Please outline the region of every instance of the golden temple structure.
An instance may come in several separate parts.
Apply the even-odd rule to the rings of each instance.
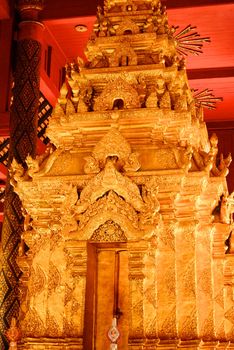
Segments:
[[[27,350],[97,350],[118,349],[122,350],[185,349],[234,349],[234,250],[232,242],[234,195],[228,193],[226,178],[231,157],[218,156],[218,140],[215,134],[209,140],[201,106],[197,103],[189,86],[183,57],[178,50],[179,44],[174,35],[175,28],[168,25],[167,12],[158,0],[105,0],[104,11],[99,7],[93,33],[86,48],[87,63],[80,60],[67,66],[67,82],[63,85],[58,103],[54,110],[47,132],[52,144],[43,156],[27,158],[27,171],[14,160],[11,169],[11,182],[23,203],[25,219],[24,231],[19,249],[18,263],[23,273],[20,281],[21,293],[21,305],[19,325],[23,336],[17,348]]]

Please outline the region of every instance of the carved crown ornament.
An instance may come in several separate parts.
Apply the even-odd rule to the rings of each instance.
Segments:
[[[90,236],[86,235],[97,229],[100,224],[104,224],[107,221],[113,219],[124,231],[127,237],[133,239],[141,236],[142,238],[146,235],[155,234],[155,230],[160,221],[160,217],[159,213],[160,207],[157,197],[157,186],[151,179],[142,189],[142,195],[136,184],[125,175],[120,173],[117,169],[117,157],[107,157],[104,169],[97,174],[80,193],[80,197],[75,206],[76,217],[79,221],[79,228],[85,233],[86,230],[85,240]],[[131,238],[131,232],[133,236]]]

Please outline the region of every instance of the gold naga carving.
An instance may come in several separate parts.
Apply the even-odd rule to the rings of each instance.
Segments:
[[[198,168],[200,170],[205,170],[211,173],[212,176],[227,176],[229,171],[228,169],[231,163],[232,159],[231,154],[228,155],[225,159],[222,153],[220,156],[220,160],[218,161],[217,157],[218,153],[218,138],[216,134],[212,134],[211,138],[210,139],[210,150],[209,152],[205,152],[198,149],[199,150],[195,149],[193,151],[193,159],[194,163]]]
[[[27,169],[25,170],[23,166],[19,164],[13,158],[13,161],[9,170],[11,175],[11,183],[13,186],[17,186],[17,182],[23,181],[24,180],[30,177],[39,176],[37,177],[42,176],[46,174],[51,168],[53,164],[58,157],[62,152],[62,149],[57,149],[52,145],[47,147],[45,153],[39,156],[37,156],[34,160],[31,156],[27,156],[26,161]]]

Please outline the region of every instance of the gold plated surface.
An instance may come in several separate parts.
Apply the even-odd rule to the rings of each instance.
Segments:
[[[53,144],[44,155],[35,159],[27,157],[27,171],[14,161],[11,170],[12,183],[25,208],[26,222],[22,239],[29,249],[23,250],[22,241],[18,261],[23,274],[21,280],[21,307],[20,324],[23,336],[18,349],[66,349],[103,350],[111,347],[108,333],[115,318],[120,336],[115,344],[120,350],[133,349],[234,349],[234,302],[233,298],[234,264],[232,237],[234,204],[233,195],[228,192],[225,178],[232,158],[218,154],[218,139],[214,134],[209,141],[201,107],[197,107],[188,83],[183,59],[177,51],[165,9],[159,1],[136,0],[130,1],[106,0],[104,11],[99,7],[93,33],[86,48],[87,62],[80,60],[67,66],[67,81],[63,86],[47,132]]]

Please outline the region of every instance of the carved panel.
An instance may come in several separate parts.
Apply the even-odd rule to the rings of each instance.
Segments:
[[[96,242],[125,242],[128,240],[127,239],[123,231],[121,228],[119,228],[121,227],[110,220],[105,223],[105,224],[101,226],[97,229],[94,232],[91,238],[91,241]]]

